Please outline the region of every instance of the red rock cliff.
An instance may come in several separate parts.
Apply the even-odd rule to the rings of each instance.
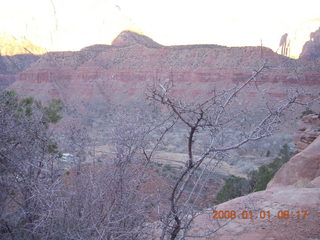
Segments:
[[[64,100],[83,101],[104,101],[108,99],[123,102],[143,97],[145,92],[146,85],[155,80],[171,79],[177,84],[178,94],[191,98],[198,96],[213,88],[223,89],[233,86],[249,77],[254,69],[258,68],[266,60],[270,68],[256,80],[258,85],[262,85],[266,88],[269,95],[276,98],[284,96],[289,87],[303,87],[313,92],[319,89],[320,72],[318,66],[303,60],[295,60],[281,56],[266,48],[256,47],[226,47],[214,45],[162,46],[149,38],[135,33],[124,31],[114,41],[114,45],[98,45],[85,48],[77,52],[59,52],[47,53],[25,70],[18,75],[18,79],[11,87],[24,94],[36,95],[40,98],[59,97]],[[247,94],[254,98],[256,93]]]

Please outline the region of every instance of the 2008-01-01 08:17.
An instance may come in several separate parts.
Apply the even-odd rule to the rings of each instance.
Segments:
[[[230,210],[221,210],[219,211],[213,210],[210,219],[270,219],[273,217],[270,211],[266,211],[262,210],[256,211],[248,210],[250,211],[244,210],[240,211]],[[274,216],[278,219],[305,219],[308,215],[308,211],[304,210],[293,211],[287,210],[278,210],[276,215]]]

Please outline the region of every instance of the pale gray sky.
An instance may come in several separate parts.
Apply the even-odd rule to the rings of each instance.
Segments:
[[[18,36],[25,36],[33,42],[50,50],[77,50],[86,46],[98,43],[109,44],[118,33],[126,29],[138,31],[152,38],[159,43],[166,45],[209,43],[231,46],[255,46],[260,45],[260,40],[266,46],[276,50],[278,46],[281,35],[287,32],[291,41],[292,55],[298,55],[304,42],[308,39],[309,33],[316,30],[320,25],[320,0],[293,1],[289,0],[170,0],[0,0],[1,5],[0,26],[0,32],[4,32]]]

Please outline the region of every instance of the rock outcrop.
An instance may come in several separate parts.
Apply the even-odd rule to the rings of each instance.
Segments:
[[[237,219],[231,220],[222,219],[218,221],[210,219],[213,215],[209,212],[198,217],[191,231],[195,235],[200,235],[210,231],[221,229],[214,235],[216,240],[281,240],[285,239],[306,240],[311,240],[320,239],[320,135],[319,131],[317,138],[309,141],[309,145],[299,153],[290,159],[276,174],[265,191],[256,192],[224,203],[216,206],[216,211],[237,211]],[[302,122],[306,122],[317,126],[318,121],[313,114],[303,117]],[[206,239],[213,239],[212,235]]]
[[[317,137],[312,143],[301,152],[292,157],[289,162],[282,166],[277,173],[270,183],[268,184],[268,188],[272,188],[280,186],[289,186],[291,185],[299,187],[299,186],[308,187],[313,187],[315,186],[311,182],[320,176],[320,137]],[[320,185],[316,186],[316,187],[320,188]],[[320,132],[317,134],[320,135]]]
[[[192,229],[190,235],[203,235],[209,231],[213,231],[217,230],[215,234],[203,239],[210,240],[281,240],[285,239],[300,240],[316,240],[320,239],[320,223],[319,219],[320,203],[320,188],[301,188],[288,188],[283,188],[269,189],[265,191],[258,192],[226,202],[217,206],[216,211],[230,211],[234,210],[237,214],[237,218],[233,220],[227,219],[214,220],[210,218],[214,215],[209,210],[207,214],[201,215],[196,219]],[[187,239],[199,239],[191,237]]]
[[[303,59],[315,61],[320,59],[320,26],[319,29],[314,32],[313,31],[310,35],[310,40],[305,43],[303,47],[303,49],[300,55],[300,59]]]
[[[320,134],[320,119],[319,115],[315,114],[308,114],[310,115],[303,116],[301,120],[298,121],[298,130],[295,135],[294,138],[294,142],[297,148],[297,151],[300,152],[303,150],[313,142]]]
[[[320,120],[318,115],[314,114],[310,114],[303,117],[299,122],[300,127],[295,137],[295,144],[297,147],[299,153],[292,157],[289,162],[283,165],[268,185],[268,189],[281,186],[287,186],[291,185],[299,187],[299,186],[308,187],[316,187],[320,188],[320,185],[313,185],[319,181],[314,179],[320,176]],[[313,179],[316,182],[312,183]]]
[[[120,46],[125,47],[123,46],[141,45],[145,46],[149,48],[158,48],[162,46],[150,38],[146,36],[134,32],[128,31],[123,31],[113,40],[112,45],[115,46]]]

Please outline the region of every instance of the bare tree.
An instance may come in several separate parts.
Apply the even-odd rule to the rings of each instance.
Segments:
[[[40,200],[42,196],[39,190],[50,187],[57,177],[58,169],[53,163],[59,156],[57,146],[48,128],[50,123],[58,121],[60,117],[58,113],[60,110],[59,102],[55,102],[46,108],[42,104],[30,98],[19,100],[14,92],[9,92],[5,91],[0,93],[0,175],[1,199],[0,206],[1,210],[0,215],[0,231],[1,238],[7,239],[35,239],[36,236],[33,230],[36,219],[40,216],[39,208]]]
[[[148,165],[158,143],[155,139],[164,135],[173,124],[164,125],[165,119],[158,123],[153,113],[144,107],[125,108],[120,106],[115,108],[109,119],[111,127],[109,144],[99,162],[95,160],[95,156],[90,160],[78,162],[73,166],[49,188],[42,192],[42,197],[38,208],[41,213],[35,222],[34,232],[43,239],[144,239],[152,235],[152,228],[148,228],[148,222],[152,221],[154,208],[159,202],[158,196],[150,194],[149,188],[155,186],[149,183],[157,181],[151,169]],[[81,146],[88,145],[80,129],[75,131],[71,128],[72,141],[78,155],[82,158],[86,155],[85,151],[80,151]],[[162,128],[158,128],[160,124]]]
[[[244,106],[239,103],[242,93],[251,88],[263,94],[257,85],[257,79],[262,72],[268,67],[264,64],[254,72],[249,78],[230,90],[220,91],[214,91],[210,97],[197,101],[182,101],[172,95],[174,86],[173,81],[157,82],[149,89],[149,99],[165,106],[173,116],[177,118],[179,123],[183,125],[187,131],[187,141],[186,141],[188,157],[185,162],[185,165],[173,186],[170,195],[170,210],[160,218],[162,233],[159,239],[183,239],[189,236],[188,233],[196,216],[202,213],[197,209],[195,209],[193,203],[199,200],[199,194],[203,191],[207,178],[205,174],[195,174],[200,167],[204,167],[203,171],[215,167],[214,160],[221,160],[231,151],[237,149],[246,144],[272,135],[279,125],[281,117],[286,110],[296,103],[299,96],[297,92],[287,96],[289,98],[278,104],[266,104],[265,109],[260,109],[261,114],[254,110],[255,117],[250,118],[250,112],[243,110]],[[197,139],[201,134],[207,136],[207,146],[196,146]],[[214,229],[207,233],[203,233],[203,237],[213,233],[218,230]]]

